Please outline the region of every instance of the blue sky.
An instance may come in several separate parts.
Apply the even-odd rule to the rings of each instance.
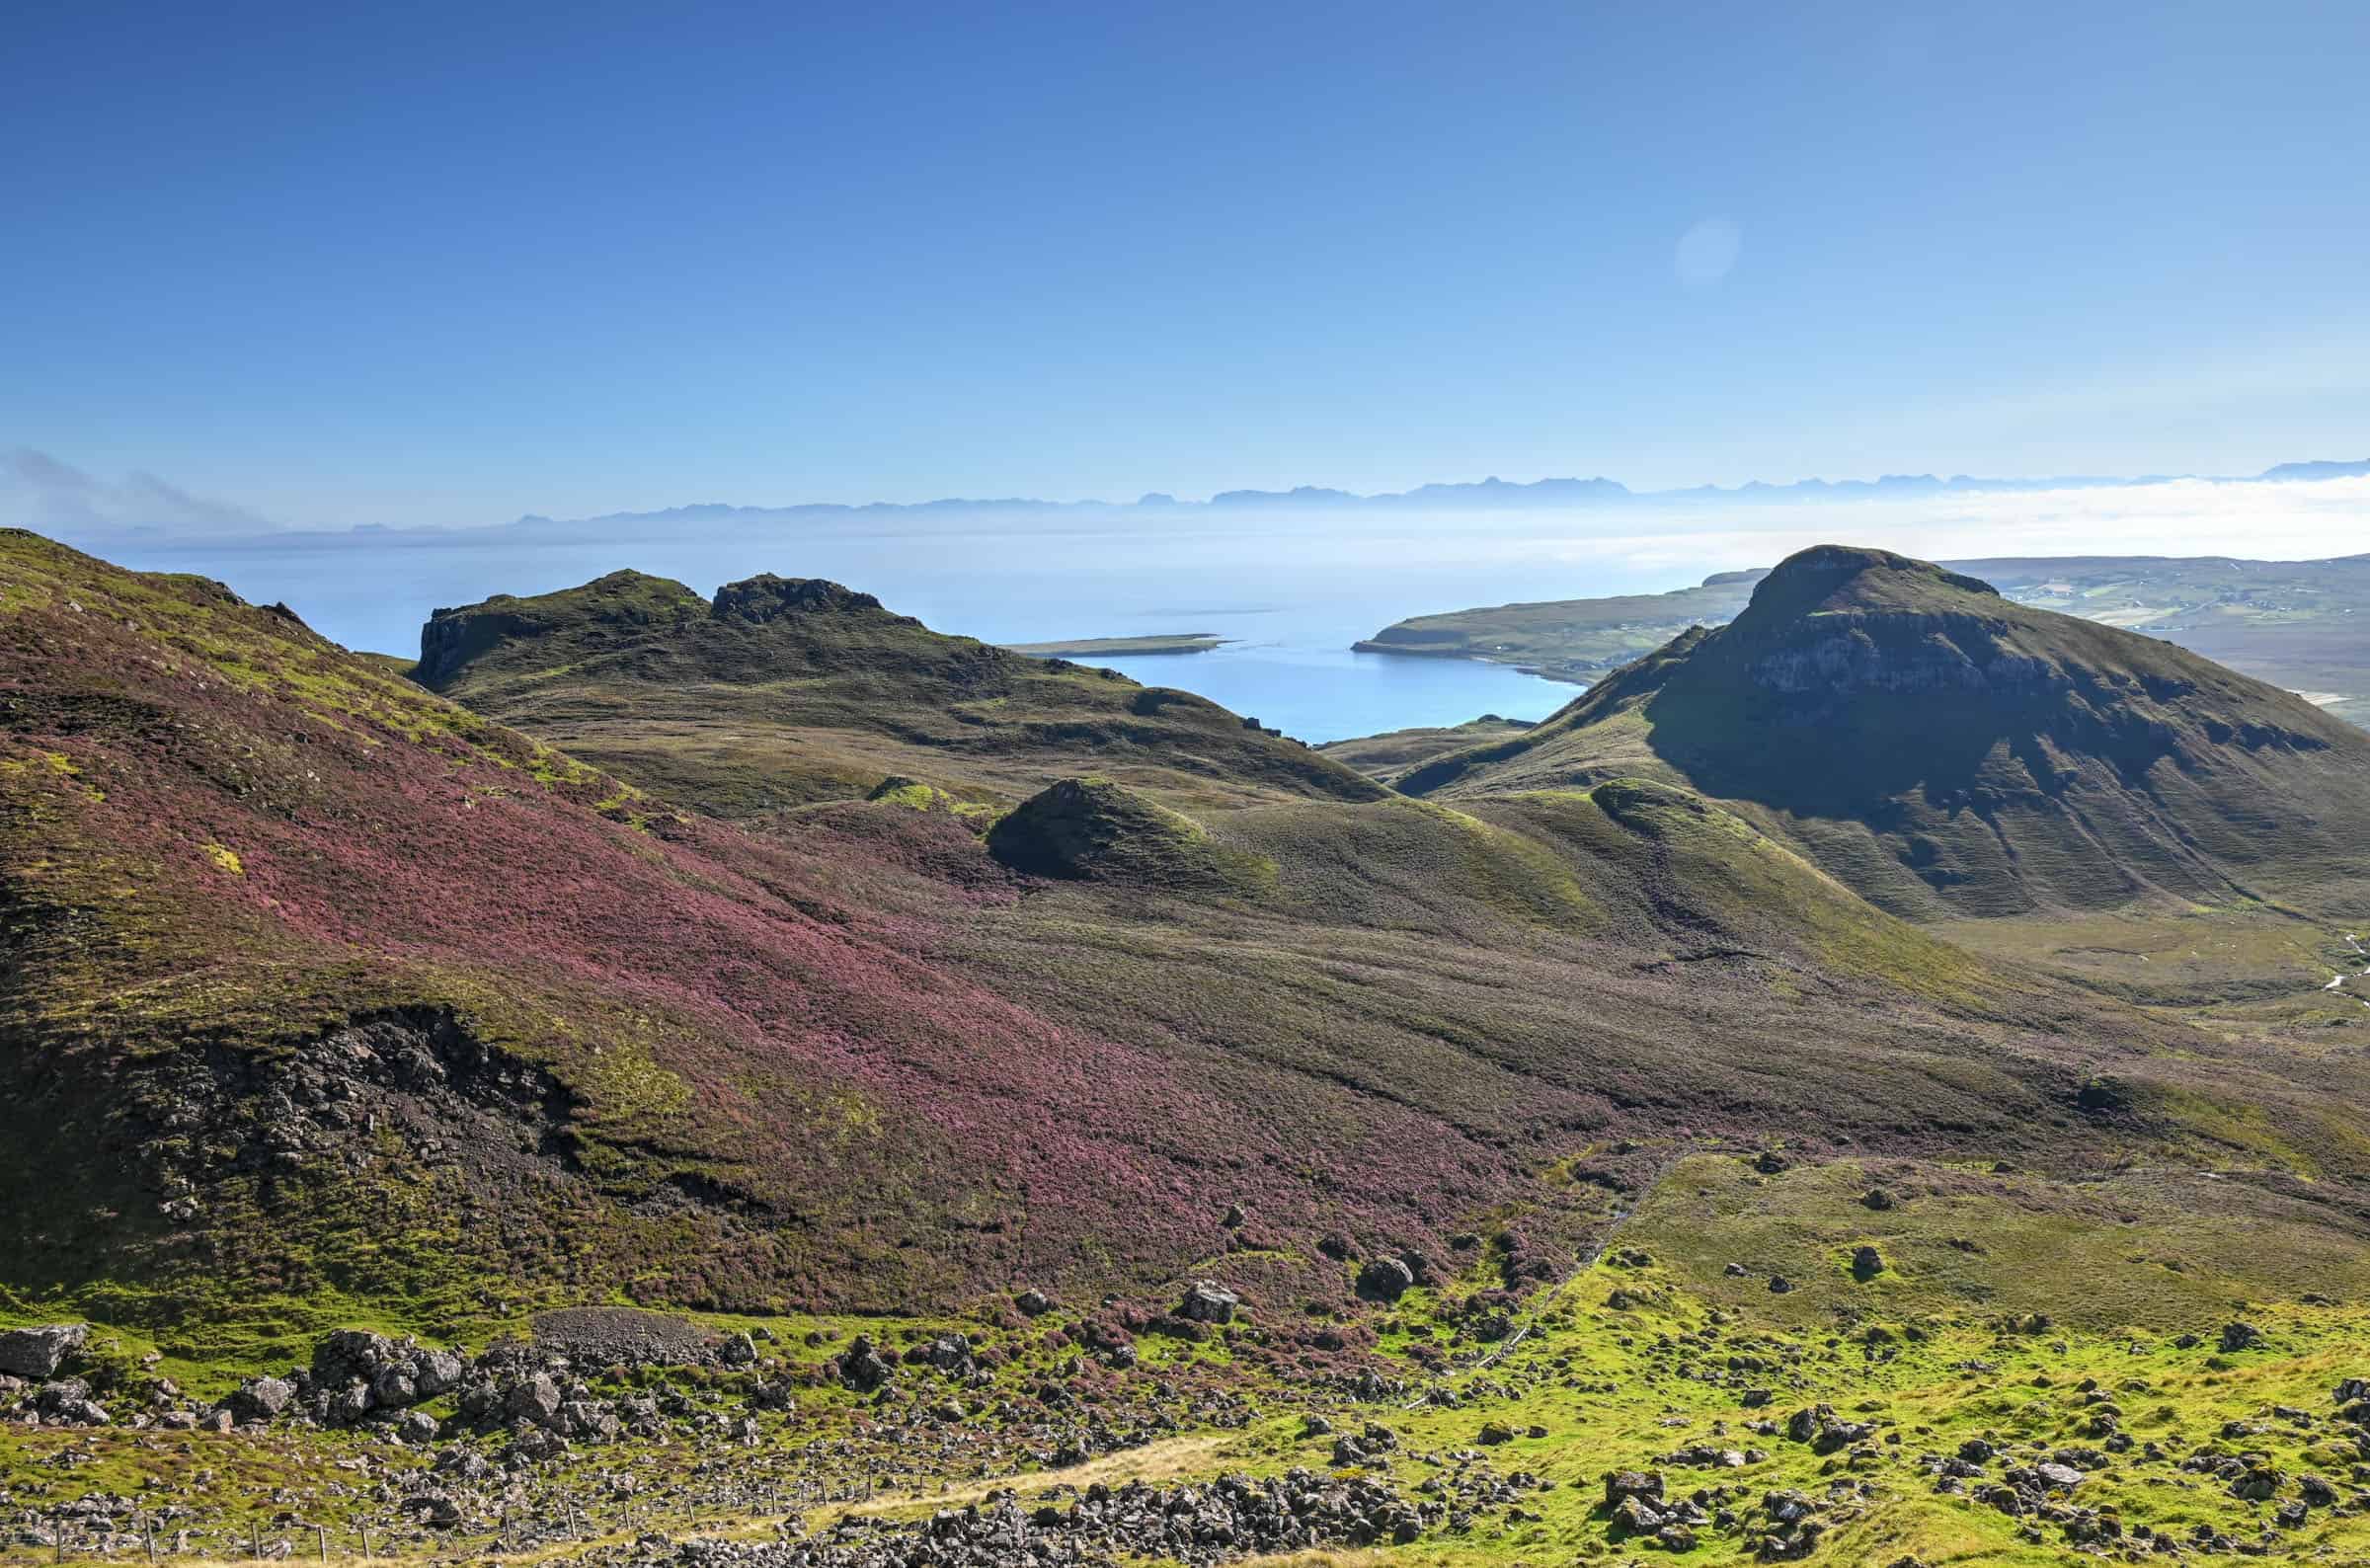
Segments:
[[[0,86],[12,220],[0,245],[0,445],[292,524],[468,523],[724,500],[753,504],[1020,494],[1066,498],[1317,483],[1377,491],[1434,480],[1607,473],[1638,487],[1888,472],[2247,472],[2291,457],[2370,455],[2370,209],[2361,201],[2370,6],[2110,4],[943,6],[138,5],[35,1],[13,7]]]

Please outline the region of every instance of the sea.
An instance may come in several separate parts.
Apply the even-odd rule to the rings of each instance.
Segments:
[[[111,540],[90,546],[125,566],[211,576],[254,602],[285,602],[316,630],[354,649],[413,655],[430,611],[506,592],[527,595],[575,586],[624,566],[683,581],[702,592],[760,572],[834,579],[937,629],[998,643],[1205,632],[1227,640],[1212,653],[1096,660],[1146,683],[1187,689],[1311,744],[1410,727],[1453,725],[1484,715],[1540,720],[1582,689],[1475,661],[1353,652],[1352,644],[1406,616],[1525,599],[1568,598],[1677,587],[1701,573],[1641,569],[1609,552],[1594,561],[1585,541],[1460,520],[1439,529],[1396,519],[1233,524],[1198,512],[1173,524],[987,519],[623,528],[611,524],[263,536],[231,541]]]

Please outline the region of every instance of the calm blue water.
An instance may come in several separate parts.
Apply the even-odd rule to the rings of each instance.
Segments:
[[[633,538],[523,537],[510,530],[248,542],[239,545],[100,547],[127,567],[204,573],[257,602],[285,601],[321,632],[353,648],[410,654],[429,611],[506,591],[527,594],[573,586],[624,566],[678,579],[701,590],[762,571],[830,578],[868,591],[938,629],[999,642],[1202,631],[1236,640],[1214,654],[1109,661],[1141,681],[1192,690],[1311,743],[1413,726],[1459,723],[1485,713],[1540,719],[1576,695],[1577,688],[1468,662],[1352,654],[1348,645],[1406,615],[1520,599],[1561,598],[1677,586],[1591,557],[1585,542],[1463,526],[1429,530],[1403,522],[1226,527],[1201,517],[1188,527],[952,523],[753,529]]]

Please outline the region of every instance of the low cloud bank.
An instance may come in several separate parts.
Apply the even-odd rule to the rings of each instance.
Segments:
[[[1709,571],[1768,565],[1802,547],[1836,541],[1875,545],[1927,559],[2091,555],[2226,556],[2302,561],[2370,552],[2370,476],[2312,482],[2273,484],[2244,481],[2184,480],[2111,488],[1877,500],[1744,510],[1731,507],[1675,506],[1656,514],[1650,528],[1638,528],[1636,516],[1611,518],[1554,542],[1553,556],[1570,562],[1615,560],[1638,572]]]
[[[134,470],[119,481],[105,480],[38,449],[20,447],[0,454],[0,517],[40,531],[120,533],[146,529],[193,533],[237,534],[271,531],[275,525],[261,514],[235,504],[197,496],[152,473]]]

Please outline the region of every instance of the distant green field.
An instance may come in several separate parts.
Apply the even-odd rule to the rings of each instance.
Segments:
[[[1945,563],[1951,569],[1984,579],[2014,600],[2164,638],[2253,676],[2298,692],[2351,722],[2370,725],[2370,554],[2324,561],[2272,562],[2227,558],[2092,557],[1980,559]],[[1763,572],[1717,574],[1699,586],[1671,592],[1482,607],[1403,619],[1357,646],[1366,651],[1465,658],[1516,666],[1557,679],[1587,682],[1659,647],[1690,625],[1722,625],[1742,609]]]
[[[1009,651],[1040,658],[1083,659],[1206,653],[1221,646],[1228,640],[1209,633],[1173,633],[1127,637],[1085,638],[1045,642],[1001,645]]]

